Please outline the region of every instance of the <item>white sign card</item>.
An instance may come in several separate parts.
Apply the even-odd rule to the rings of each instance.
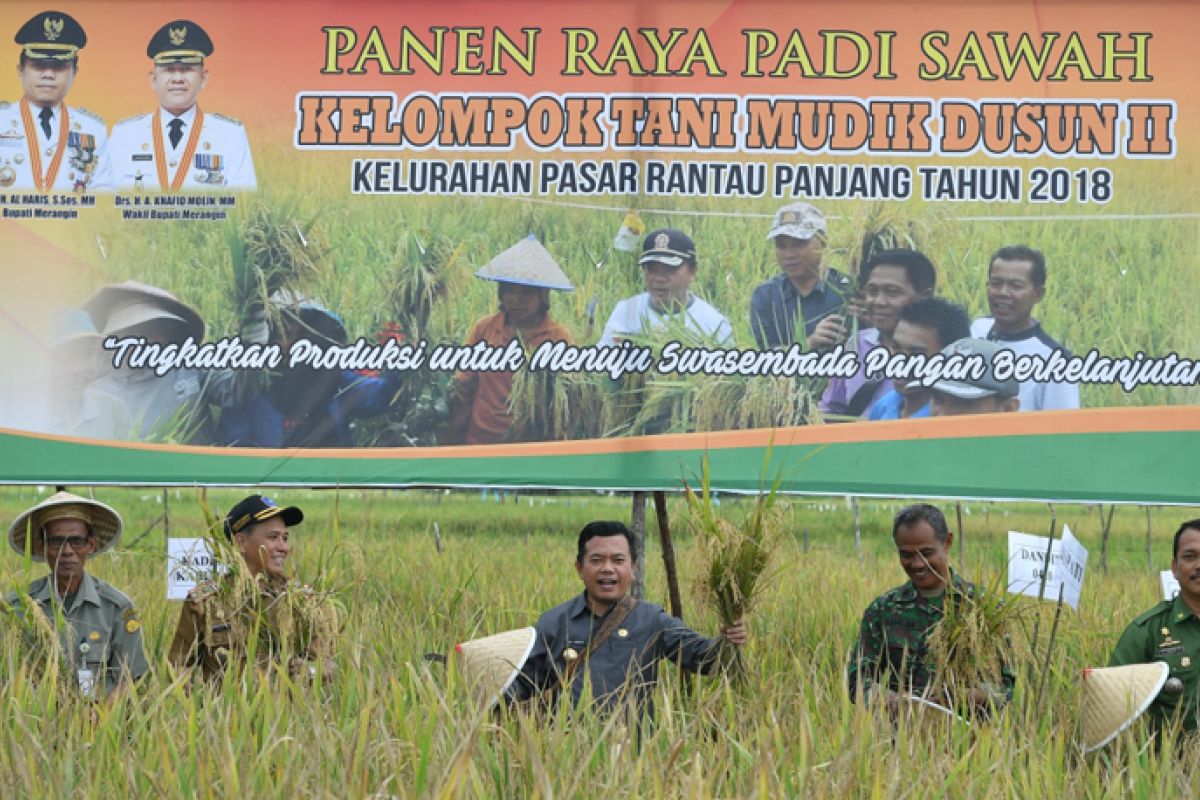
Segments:
[[[213,576],[215,562],[207,538],[168,538],[167,577],[167,600],[185,600],[188,593],[200,581],[207,580]],[[223,573],[223,568],[216,571]]]
[[[1160,573],[1160,578],[1163,594],[1163,598],[1168,601],[1173,600],[1180,590],[1179,584],[1171,570],[1165,570]]]
[[[1054,540],[1052,546],[1049,538],[1013,531],[1009,531],[1009,561],[1008,592],[1035,597],[1039,595],[1045,570],[1045,585],[1043,599],[1057,601],[1061,587],[1063,600],[1077,611],[1089,552],[1075,539],[1068,526],[1064,524],[1061,539]],[[1046,556],[1048,545],[1050,549],[1049,565],[1047,570]]]

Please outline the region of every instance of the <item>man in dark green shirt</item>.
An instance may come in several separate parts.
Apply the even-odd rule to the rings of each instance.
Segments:
[[[940,510],[929,504],[914,504],[898,511],[893,524],[893,537],[901,565],[910,581],[885,593],[871,602],[863,616],[857,642],[848,667],[849,690],[853,700],[883,692],[890,711],[897,711],[905,698],[920,697],[942,703],[948,701],[944,696],[927,697],[936,678],[928,646],[929,633],[942,618],[946,598],[973,597],[976,591],[974,586],[951,571],[948,561],[953,536]],[[963,697],[948,698],[960,705],[984,710],[1004,704],[1011,699],[1015,677],[1006,666],[1000,665],[1000,685],[980,685],[966,689]]]
[[[1180,586],[1179,592],[1173,600],[1164,600],[1133,620],[1121,636],[1110,660],[1110,666],[1161,661],[1168,664],[1170,673],[1166,684],[1147,712],[1155,725],[1160,727],[1179,718],[1184,731],[1195,732],[1200,718],[1200,619],[1197,615],[1200,611],[1200,519],[1193,519],[1182,524],[1174,536],[1172,571]]]
[[[27,543],[32,560],[49,564],[50,574],[33,582],[28,589],[29,600],[40,608],[55,629],[62,648],[64,670],[85,697],[104,697],[124,681],[139,679],[149,670],[142,645],[141,622],[130,599],[112,586],[86,573],[85,561],[112,548],[118,540],[124,523],[114,509],[102,503],[62,491],[22,513],[9,528],[9,544],[18,554],[25,555]],[[10,607],[20,614],[24,599],[14,593],[4,598]]]

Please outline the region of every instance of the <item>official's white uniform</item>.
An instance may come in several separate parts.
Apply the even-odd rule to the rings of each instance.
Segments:
[[[77,190],[89,192],[113,189],[110,166],[107,127],[101,118],[82,108],[67,106],[68,134],[58,171],[48,192],[65,193]],[[52,109],[49,138],[43,131],[39,117],[40,107],[31,103],[29,107],[35,141],[31,140],[24,127],[19,103],[0,103],[0,189],[36,190],[30,146],[36,147],[40,157],[42,175],[46,174],[59,145],[63,106],[59,104]]]
[[[164,191],[159,185],[158,166],[156,162],[153,127],[157,118],[162,126],[161,140],[166,159],[167,191],[186,153],[196,115],[196,105],[179,117],[184,123],[178,144],[171,146],[169,124],[174,117],[166,111],[154,112],[124,120],[114,126],[109,147],[113,176],[118,190]],[[256,178],[249,144],[244,127],[236,120],[205,111],[195,149],[190,159],[180,191],[227,190],[256,190]]]

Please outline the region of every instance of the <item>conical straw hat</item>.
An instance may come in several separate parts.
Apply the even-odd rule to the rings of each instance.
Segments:
[[[476,272],[476,276],[484,279],[563,291],[573,291],[573,285],[548,251],[534,236],[531,235],[496,256],[486,265]]]
[[[118,540],[123,527],[123,522],[119,514],[111,507],[103,503],[63,491],[57,493],[35,506],[21,513],[9,528],[9,545],[20,555],[24,555],[27,529],[33,537],[33,561],[44,562],[46,558],[36,552],[40,529],[49,522],[60,519],[77,519],[88,523],[96,540],[97,548],[92,555],[98,555],[112,548]]]
[[[536,631],[532,626],[461,643],[455,646],[460,669],[467,683],[490,703],[496,702],[515,679],[531,651],[536,640]]]
[[[1083,674],[1084,695],[1081,716],[1081,736],[1084,753],[1099,749],[1116,737],[1144,713],[1158,695],[1169,675],[1169,667],[1164,661],[1107,668],[1086,669]]]

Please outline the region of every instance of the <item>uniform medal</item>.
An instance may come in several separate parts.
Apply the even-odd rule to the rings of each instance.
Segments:
[[[48,148],[46,152],[50,162],[44,174],[42,170],[41,152],[37,145],[37,135],[27,97],[20,100],[20,110],[31,160],[31,168],[35,185],[39,192],[47,192],[51,190],[55,182],[66,149],[69,130],[69,113],[66,104],[61,105],[61,117],[57,145],[53,148]]]
[[[199,153],[195,154],[195,164],[196,169],[195,178],[200,183],[210,185],[222,185],[225,179],[221,172],[225,165],[223,158],[220,154]]]
[[[71,131],[67,140],[67,145],[69,153],[69,162],[72,169],[73,187],[75,191],[84,191],[92,179],[96,165],[95,151],[96,147],[96,140],[94,135]]]
[[[168,184],[167,162],[163,138],[161,116],[162,112],[161,108],[156,112],[153,127],[153,138],[155,161],[158,174],[159,185],[162,190],[179,191],[187,175],[187,170],[191,162],[199,140],[199,136],[203,121],[203,113],[197,104],[195,116],[183,155],[178,161],[179,166]]]

